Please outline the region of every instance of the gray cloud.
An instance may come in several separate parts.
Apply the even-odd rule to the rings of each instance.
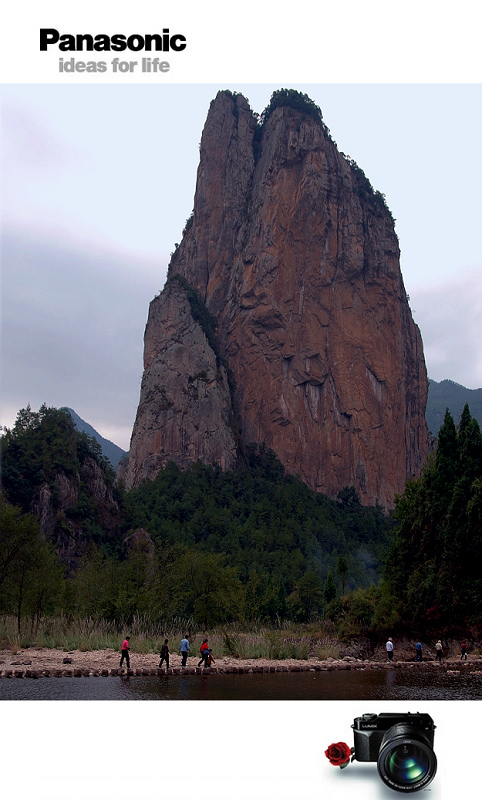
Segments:
[[[2,284],[2,386],[3,424],[11,425],[17,411],[28,403],[37,409],[43,402],[56,406],[69,405],[102,433],[127,450],[137,405],[142,368],[143,334],[149,302],[165,281],[165,265],[144,261],[130,261],[128,257],[65,243],[55,244],[10,234],[5,237],[2,250],[4,266]]]
[[[456,277],[433,286],[421,286],[411,292],[411,304],[415,319],[421,330],[428,372],[431,378],[438,381],[448,378],[471,388],[482,387],[482,270],[474,270],[461,273]]]

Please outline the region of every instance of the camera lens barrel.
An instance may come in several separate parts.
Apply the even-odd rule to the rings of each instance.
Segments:
[[[433,732],[431,735],[410,724],[400,723],[393,726],[386,731],[382,739],[378,756],[377,765],[379,774],[383,782],[394,790],[407,793],[417,791],[426,787],[434,778],[437,768],[437,760],[432,747],[433,741]]]

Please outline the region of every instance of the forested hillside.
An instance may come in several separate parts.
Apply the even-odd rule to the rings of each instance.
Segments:
[[[242,470],[224,472],[218,467],[207,467],[199,463],[182,473],[172,462],[152,483],[148,481],[128,493],[126,503],[130,526],[146,529],[157,546],[180,552],[186,569],[184,594],[190,595],[189,583],[190,565],[212,557],[218,559],[218,580],[226,584],[227,575],[236,576],[244,595],[242,616],[246,618],[282,618],[289,616],[305,620],[321,614],[325,606],[325,586],[335,578],[343,592],[377,582],[385,555],[392,524],[381,508],[363,508],[353,488],[342,490],[337,503],[313,492],[298,479],[288,475],[273,453],[265,448],[254,446],[248,449],[248,463]],[[203,584],[198,586],[200,595],[205,591]]]
[[[22,408],[13,429],[1,439],[2,477],[0,551],[0,613],[16,616],[18,629],[27,626],[34,630],[41,619],[59,617],[68,625],[69,620],[108,620],[121,626],[136,621],[167,626],[172,619],[200,630],[228,624],[252,626],[262,622],[277,626],[288,620],[300,623],[313,621],[334,626],[339,636],[382,635],[392,630],[442,635],[478,628],[482,623],[482,435],[466,406],[457,427],[447,411],[436,451],[429,459],[420,478],[408,483],[391,516],[383,508],[362,506],[353,487],[345,487],[335,501],[314,492],[284,469],[273,453],[263,446],[248,447],[243,468],[227,471],[198,463],[183,472],[171,462],[156,478],[128,492],[114,484],[114,474],[93,440],[75,430],[69,414],[43,406],[38,413]]]
[[[482,388],[476,389],[469,389],[451,380],[444,380],[440,382],[429,380],[429,387],[426,411],[426,418],[429,429],[433,435],[437,436],[440,428],[443,423],[447,407],[454,419],[459,419],[465,405],[469,405],[472,416],[482,425]]]
[[[0,451],[2,470],[2,492],[9,503],[35,515],[46,539],[54,543],[59,557],[69,571],[75,570],[88,545],[93,542],[114,547],[121,533],[121,494],[114,485],[115,474],[109,461],[103,456],[99,443],[92,437],[77,431],[69,412],[43,406],[35,413],[30,407],[20,410],[13,428],[6,431],[0,441]]]
[[[7,524],[2,533],[2,564],[9,562],[10,590],[5,596],[3,611],[32,608],[25,597],[20,598],[15,588],[20,569],[28,576],[27,562],[14,566],[16,556],[10,545],[23,525],[30,531],[32,553],[43,541],[57,570],[48,607],[53,611],[122,620],[141,614],[151,618],[183,616],[205,625],[231,620],[280,620],[288,617],[304,621],[319,616],[336,597],[353,589],[378,582],[393,524],[381,508],[362,507],[352,486],[344,489],[336,502],[313,492],[297,478],[288,475],[273,453],[262,446],[249,448],[242,469],[223,472],[219,467],[196,464],[182,472],[171,462],[155,480],[127,493],[114,483],[114,475],[95,440],[75,430],[69,413],[43,406],[38,412],[22,408],[13,429],[2,436],[2,490]],[[22,535],[22,553],[29,552],[29,538]]]

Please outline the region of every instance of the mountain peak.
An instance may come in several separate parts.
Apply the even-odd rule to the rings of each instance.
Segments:
[[[78,430],[97,440],[101,447],[103,455],[108,458],[115,470],[120,460],[127,454],[122,449],[112,442],[103,437],[88,423],[84,420],[72,409],[68,407],[63,407],[59,410],[67,411],[71,416],[75,426]]]
[[[310,487],[333,497],[345,486],[354,486],[364,502],[390,505],[409,477],[418,473],[428,452],[428,433],[424,415],[428,386],[420,334],[411,314],[399,266],[399,246],[391,214],[360,168],[338,151],[323,122],[305,109],[276,102],[261,124],[244,97],[222,91],[211,104],[202,137],[192,220],[170,262],[169,277],[180,275],[216,321],[216,353],[204,334],[190,350],[185,297],[175,304],[170,286],[151,305],[145,336],[145,366],[140,403],[134,428],[126,485],[135,485],[171,459],[182,465],[187,459],[232,464],[232,440],[236,441],[238,458],[249,443],[263,443],[274,451],[289,472],[299,475]],[[214,377],[203,366],[210,348],[216,364],[226,369],[226,378]],[[220,385],[233,376],[219,407]],[[209,375],[204,391],[198,381]]]

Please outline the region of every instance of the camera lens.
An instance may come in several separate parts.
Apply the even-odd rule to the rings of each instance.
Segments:
[[[386,760],[386,768],[389,773],[397,783],[410,785],[420,781],[427,773],[430,765],[427,754],[419,747],[415,745],[405,744],[393,749]]]
[[[394,726],[386,732],[382,740],[378,760],[378,769],[381,779],[394,790],[405,792],[414,792],[426,787],[431,781],[435,775],[437,766],[436,758],[430,743],[423,731],[415,730],[409,725],[402,724]]]

